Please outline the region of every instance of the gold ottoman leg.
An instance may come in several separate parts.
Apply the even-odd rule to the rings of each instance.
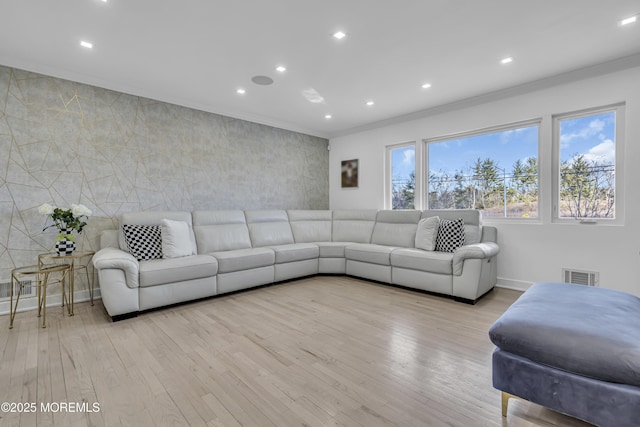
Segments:
[[[503,392],[502,393],[502,416],[505,417],[507,416],[508,407],[508,403],[510,396],[510,394]]]
[[[523,400],[523,399],[517,396],[510,394],[511,393],[502,392],[502,415],[503,417],[507,417],[508,406],[508,402],[510,398],[513,398]]]

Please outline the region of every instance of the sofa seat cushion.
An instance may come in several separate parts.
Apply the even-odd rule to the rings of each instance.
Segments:
[[[452,267],[453,253],[426,251],[418,249],[406,248],[400,248],[395,250],[391,254],[391,266],[397,267],[448,275],[452,275]]]
[[[218,262],[214,257],[207,255],[193,255],[184,257],[141,261],[139,264],[139,283],[140,287],[146,287],[197,279],[215,276],[218,271]]]
[[[241,249],[228,251],[214,252],[210,254],[218,260],[218,273],[227,273],[274,265],[275,261],[275,254],[273,250],[269,248],[250,248],[248,249]]]
[[[345,248],[350,245],[354,245],[354,242],[317,242],[315,243],[319,248],[319,254],[320,258],[345,258]]]
[[[615,290],[562,283],[538,283],[531,286],[494,324],[489,331],[491,341],[503,350],[521,356],[538,363],[584,376],[610,382],[640,386],[640,308],[640,297]]]
[[[296,243],[294,244],[289,244],[273,246],[269,247],[275,252],[275,263],[278,264],[305,260],[317,258],[319,257],[319,249],[317,245],[312,243]]]
[[[390,266],[390,255],[393,250],[397,249],[396,247],[373,244],[363,244],[359,243],[350,245],[345,248],[345,256],[347,260],[359,261],[364,262],[382,265]]]

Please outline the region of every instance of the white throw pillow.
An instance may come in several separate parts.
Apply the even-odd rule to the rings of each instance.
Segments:
[[[186,222],[163,219],[161,224],[162,244],[162,254],[163,258],[172,258],[188,256],[193,254],[189,230],[189,226]]]
[[[434,251],[440,222],[439,216],[433,216],[435,217],[424,218],[419,221],[415,239],[415,246],[416,248],[428,251]]]

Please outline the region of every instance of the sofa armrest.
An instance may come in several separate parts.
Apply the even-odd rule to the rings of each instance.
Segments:
[[[498,238],[497,234],[498,232],[497,228],[493,226],[482,226],[481,243],[486,243],[491,242],[496,243],[498,242],[497,238]]]
[[[125,278],[127,287],[132,288],[139,288],[139,262],[130,254],[122,250],[110,247],[99,250],[92,259],[95,270],[119,269],[123,271]]]
[[[459,276],[462,274],[464,261],[468,259],[485,259],[495,257],[499,252],[499,247],[496,243],[490,242],[480,243],[462,246],[455,251],[453,257],[453,275]]]

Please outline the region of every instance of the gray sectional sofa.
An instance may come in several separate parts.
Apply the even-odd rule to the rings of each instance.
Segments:
[[[222,210],[216,211],[125,213],[120,217],[120,230],[107,230],[101,234],[101,249],[93,256],[93,265],[97,271],[103,303],[108,313],[114,320],[154,308],[316,274],[344,274],[451,296],[463,301],[472,303],[492,289],[496,282],[497,231],[494,227],[482,226],[480,212],[472,210],[383,211],[369,210]],[[123,224],[158,226],[164,219],[188,224],[188,250],[186,256],[138,261],[131,253],[122,229]],[[415,248],[416,234],[420,220],[436,216],[443,220],[464,219],[464,245],[452,252],[440,252]]]

